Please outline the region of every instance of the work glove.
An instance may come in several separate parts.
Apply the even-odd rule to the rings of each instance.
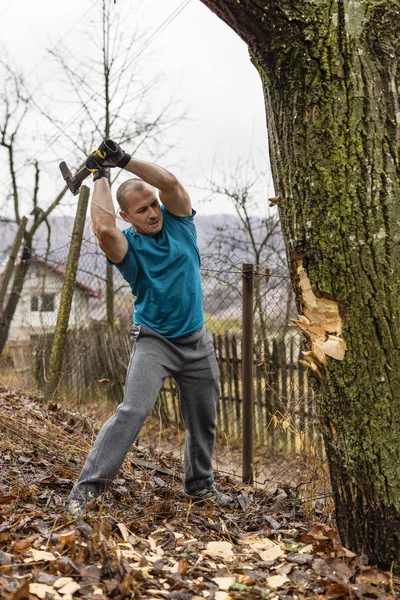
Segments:
[[[124,168],[130,160],[131,156],[125,152],[117,143],[111,140],[103,140],[99,147],[92,153],[88,157],[86,161],[86,167],[91,171],[117,167]]]
[[[105,169],[101,168],[102,169],[95,169],[91,170],[93,174],[93,181],[95,181],[101,178],[107,178],[108,182],[110,178],[110,176],[109,169]]]

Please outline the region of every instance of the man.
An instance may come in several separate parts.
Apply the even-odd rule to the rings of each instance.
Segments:
[[[196,241],[194,214],[188,193],[174,175],[157,165],[132,158],[111,140],[105,140],[85,164],[93,172],[94,186],[91,208],[93,227],[101,248],[131,286],[135,301],[132,333],[133,347],[127,373],[125,395],[115,414],[102,427],[70,496],[69,511],[74,517],[84,514],[87,502],[108,489],[155,402],[165,377],[173,376],[179,390],[180,406],[186,432],[184,459],[185,463],[185,493],[195,500],[212,500],[223,506],[233,502],[230,497],[220,493],[213,485],[211,458],[215,437],[216,410],[219,394],[219,373],[211,335],[204,324],[199,252]],[[108,178],[107,167],[121,167],[137,177],[122,183],[117,192],[121,218],[132,226],[122,232],[117,227]],[[159,190],[160,204],[154,188]]]

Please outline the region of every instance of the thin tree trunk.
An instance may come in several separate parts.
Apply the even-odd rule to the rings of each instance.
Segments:
[[[13,284],[4,310],[1,315],[0,322],[0,355],[1,355],[7,342],[10,328],[21,294],[25,279],[29,269],[32,252],[31,244],[32,240],[30,236],[26,234],[21,258],[21,262],[15,267]]]
[[[330,469],[339,531],[343,544],[355,551],[366,553],[382,567],[400,566],[400,254],[400,110],[399,106],[400,18],[400,1],[367,2],[286,0],[261,3],[257,0],[201,0],[248,42],[254,63],[263,81],[272,166],[286,248],[299,311],[321,321],[322,330],[345,340],[347,347],[343,362],[326,356],[311,335],[309,363],[318,375],[314,385]]]
[[[110,55],[109,40],[110,30],[109,7],[104,0],[102,6],[103,15],[102,20],[102,36],[103,66],[104,88],[105,127],[104,132],[105,139],[109,139],[111,135],[110,126]],[[107,323],[110,328],[114,329],[114,277],[113,266],[108,263],[106,258],[106,301]],[[111,180],[110,185],[111,188]]]
[[[24,235],[26,226],[28,219],[24,216],[20,221],[16,235],[3,276],[1,280],[0,291],[0,313],[1,313],[4,301],[9,283],[15,266],[15,262],[17,258],[19,249]]]
[[[72,302],[81,247],[87,209],[89,196],[89,187],[82,186],[80,193],[69,252],[59,308],[55,333],[50,357],[49,374],[49,379],[45,391],[45,396],[47,400],[51,400],[56,390],[60,380],[62,372],[62,365],[67,336],[68,325]]]
[[[106,267],[106,302],[107,322],[108,326],[112,329],[114,328],[114,287],[113,266],[108,263],[107,260]]]

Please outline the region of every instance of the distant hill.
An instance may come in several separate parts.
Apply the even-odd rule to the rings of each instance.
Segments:
[[[241,314],[241,262],[252,262],[252,257],[244,254],[240,238],[239,221],[234,215],[221,215],[208,216],[198,215],[195,219],[199,246],[202,257],[202,267],[204,302],[205,310],[214,314],[227,314],[231,319]],[[99,292],[103,300],[99,303],[104,303],[105,291],[106,263],[105,255],[99,248],[91,227],[91,223],[89,219],[86,224],[77,277],[79,282]],[[50,251],[47,259],[52,266],[62,269],[66,264],[74,221],[73,217],[51,217],[49,221],[51,230],[50,243]],[[271,312],[270,307],[274,307],[274,318],[283,318],[287,301],[287,279],[286,274],[281,278],[272,278],[269,284],[265,283],[263,266],[259,275],[265,286],[263,293],[266,312]],[[13,242],[16,230],[16,225],[0,222],[0,232],[3,242],[0,249],[0,264],[6,260]],[[41,259],[46,259],[48,230],[46,225],[42,225],[37,232],[34,242],[34,251]],[[122,297],[131,298],[131,290],[115,268],[114,272],[114,290],[123,302]],[[283,241],[279,230],[271,241],[274,248],[282,249],[279,253],[282,258]],[[272,252],[265,267],[274,268],[280,261],[277,253]],[[265,226],[259,220],[257,236],[265,236]],[[224,235],[228,245],[221,244],[221,235]],[[119,224],[121,229],[125,228],[125,223],[120,219]]]
[[[253,258],[245,254],[240,244],[239,221],[234,215],[196,215],[195,220],[198,238],[198,243],[202,258],[203,276],[206,271],[209,282],[204,295],[208,296],[207,288],[210,290],[210,301],[216,302],[221,284],[226,286],[227,280],[223,272],[237,269],[240,277],[240,266],[242,262],[250,262]],[[86,224],[80,258],[77,279],[82,283],[100,291],[104,286],[106,271],[106,262],[104,254],[99,248],[91,226],[89,218]],[[66,263],[74,220],[72,217],[50,217],[49,222],[51,231],[50,240],[50,251],[47,259],[55,267],[62,268]],[[0,249],[0,264],[4,262],[7,258],[13,242],[16,230],[15,224],[0,222],[0,234],[3,242]],[[45,260],[47,253],[48,228],[43,224],[38,230],[34,239],[34,253]],[[115,270],[115,288],[125,285],[119,273]],[[279,232],[274,239],[273,244],[277,248],[282,248],[282,239]],[[260,220],[258,236],[264,235],[264,229]],[[221,245],[221,234],[225,235],[228,245]],[[271,264],[277,264],[278,258],[276,255],[269,259]],[[125,228],[125,222],[119,219],[118,224],[121,228]],[[236,293],[232,292],[234,298],[240,301]],[[207,306],[207,297],[204,302]],[[220,280],[217,285],[216,279]]]
[[[51,250],[54,251],[64,246],[70,242],[74,221],[73,217],[68,217],[53,217],[49,218],[51,230]],[[212,233],[214,229],[216,218],[221,221],[225,218],[222,214],[217,216],[196,216],[196,226],[198,234],[198,239],[199,247],[201,251],[207,248],[209,237]],[[0,261],[2,262],[8,255],[12,245],[17,227],[15,224],[0,221],[0,233],[2,241],[0,249]],[[47,246],[48,228],[44,223],[35,234],[34,243],[35,252],[41,255],[46,253]],[[91,226],[91,221],[88,219],[85,229],[85,238],[95,241]],[[122,220],[118,219],[118,223],[121,229],[125,229],[126,225]],[[229,215],[225,217],[231,221],[236,218]]]
[[[196,215],[195,219],[200,253],[209,255],[217,254],[218,242],[214,239],[217,234],[217,228],[229,230],[229,235],[235,241],[235,230],[239,223],[238,218],[233,215],[217,214],[219,215]],[[65,247],[70,243],[74,220],[73,217],[50,217],[49,222],[51,230],[50,243],[51,254],[67,254],[68,248]],[[0,221],[0,233],[2,242],[0,249],[0,264],[8,257],[14,238],[16,230],[15,224]],[[43,223],[35,235],[34,242],[34,250],[37,255],[44,256],[47,250],[48,227]],[[84,234],[86,245],[96,241],[92,230],[91,223],[88,218]],[[276,240],[276,247],[283,245],[280,234]],[[118,224],[123,230],[127,225],[119,218]],[[243,260],[251,257],[242,256]]]

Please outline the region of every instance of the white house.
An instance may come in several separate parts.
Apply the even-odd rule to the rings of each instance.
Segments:
[[[50,264],[33,255],[23,286],[20,299],[15,312],[9,331],[7,344],[10,351],[15,371],[15,386],[28,388],[35,387],[36,383],[35,377],[39,337],[45,345],[46,335],[54,332],[60,305],[63,282],[65,273],[63,269]],[[87,328],[93,321],[101,321],[105,319],[105,310],[104,303],[100,299],[100,293],[76,280],[69,320],[69,329]],[[0,270],[0,278],[5,270],[3,266]]]
[[[18,341],[27,341],[34,335],[49,333],[54,331],[61,299],[61,293],[63,284],[64,270],[49,264],[37,257],[33,256],[23,286],[20,300],[16,309],[10,328],[8,339],[9,344]],[[76,280],[69,322],[69,328],[84,328],[89,326],[93,309],[97,303],[100,293]],[[2,273],[0,269],[0,277]]]

